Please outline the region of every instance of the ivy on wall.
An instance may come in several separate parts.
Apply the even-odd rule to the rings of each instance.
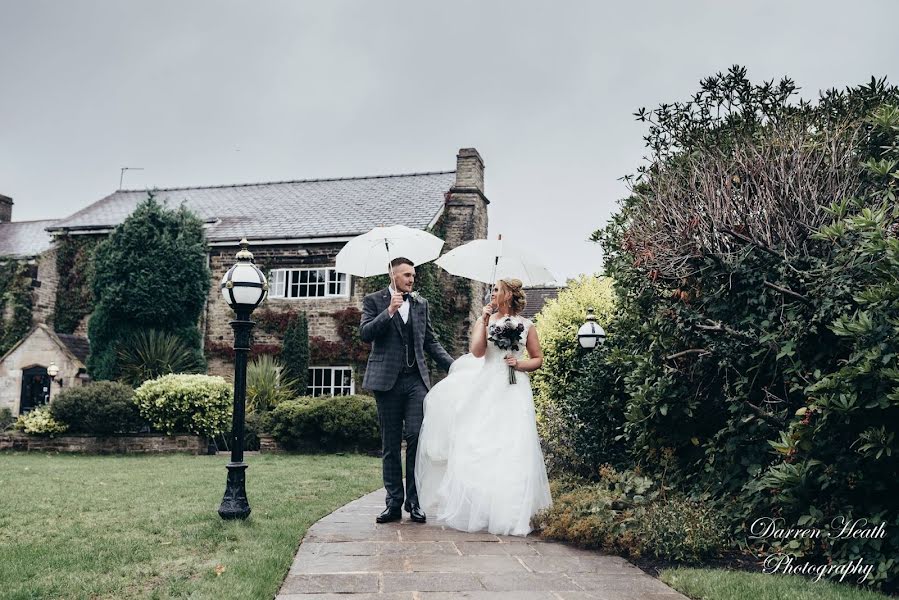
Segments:
[[[24,261],[10,260],[0,266],[0,356],[4,355],[7,351],[30,331],[32,324],[32,312],[33,302],[32,285],[32,268]],[[8,320],[4,318],[11,306],[11,315]]]
[[[104,236],[72,235],[62,235],[57,238],[56,266],[59,280],[55,305],[54,328],[57,332],[72,334],[84,317],[91,313],[93,306],[93,296],[90,283],[94,252],[98,244],[103,240]]]

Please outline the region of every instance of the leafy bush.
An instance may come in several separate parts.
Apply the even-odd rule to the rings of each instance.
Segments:
[[[134,401],[134,390],[123,383],[103,381],[63,389],[53,400],[50,405],[50,411],[54,419],[66,425],[71,433],[88,433],[100,435],[124,432],[137,432],[145,425]]]
[[[91,282],[95,304],[89,323],[91,351],[86,364],[93,380],[115,380],[121,375],[119,353],[137,331],[153,328],[163,329],[178,337],[193,355],[198,368],[206,368],[202,348],[202,334],[198,326],[208,295],[210,279],[202,221],[182,206],[173,210],[161,205],[151,193],[146,201],[140,204],[129,217],[95,248]]]
[[[66,431],[66,425],[55,420],[52,416],[47,406],[41,406],[19,416],[14,426],[15,428],[23,431],[28,434],[52,436]]]
[[[244,449],[248,451],[255,451],[260,449],[259,433],[263,433],[263,425],[267,413],[262,413],[255,411],[246,412],[245,419],[244,442]]]
[[[533,518],[532,523],[545,538],[562,540],[586,547],[626,554],[634,557],[647,556],[684,561],[695,561],[715,555],[728,548],[730,543],[726,533],[726,524],[711,506],[680,497],[662,498],[656,482],[634,471],[618,471],[606,464],[600,470],[601,481],[592,483],[587,480],[567,476],[551,481],[553,505]]]
[[[254,358],[249,364],[247,370],[246,409],[248,414],[254,411],[265,412],[276,406],[281,402],[295,397],[294,389],[296,385],[295,381],[288,378],[286,368],[276,359],[269,355],[261,355]]]
[[[728,540],[726,534],[728,523],[707,504],[676,497],[653,503],[637,514],[634,525],[634,532],[642,555],[648,555],[675,561],[696,561],[716,555],[727,546]]]
[[[135,400],[139,408],[141,416],[151,423],[154,428],[169,434],[184,432],[210,437],[230,430],[233,399],[232,385],[222,377],[193,374],[169,374],[145,382],[135,392]]]
[[[614,382],[603,365],[595,357],[601,350],[585,355],[577,341],[577,331],[585,321],[588,308],[593,308],[599,324],[607,328],[614,314],[614,294],[611,279],[583,275],[559,293],[558,297],[547,302],[538,316],[536,326],[544,353],[544,366],[532,376],[538,415],[538,427],[550,471],[572,470],[585,474],[591,474],[595,465],[604,462],[618,462],[624,451],[613,439],[620,431],[613,430],[623,420],[620,416],[624,400],[607,382]],[[580,378],[586,374],[594,382],[607,386],[603,392],[583,391]]]
[[[593,238],[602,243],[606,274],[615,280],[616,313],[608,328],[610,346],[586,363],[593,372],[579,377],[572,390],[599,405],[611,401],[610,412],[591,411],[585,399],[571,420],[599,439],[594,448],[622,443],[628,461],[682,494],[721,506],[732,527],[744,530],[741,544],[759,546],[748,538],[748,524],[759,515],[779,516],[788,524],[828,523],[838,515],[891,524],[898,523],[899,453],[899,343],[894,333],[899,319],[899,209],[899,89],[875,79],[863,86],[823,92],[816,103],[794,101],[797,88],[790,79],[753,85],[740,67],[704,80],[694,99],[636,113],[650,128],[646,139],[649,158],[617,212]],[[873,584],[890,590],[899,580],[899,533],[883,539],[828,545],[793,545],[785,549],[810,560],[846,561],[860,557],[879,566]],[[587,447],[584,474],[591,474],[603,456]]]
[[[336,396],[332,397],[303,397],[281,403],[269,412],[265,420],[265,427],[281,445],[288,449],[318,452],[346,451],[350,450],[363,452],[379,450],[381,446],[376,405],[373,398],[366,396]]]
[[[0,432],[4,431],[10,428],[16,421],[15,417],[13,417],[12,412],[9,408],[0,408]]]
[[[152,329],[143,329],[133,333],[128,339],[124,340],[118,351],[119,380],[127,383],[135,387],[147,380],[171,373],[196,373],[202,368],[193,349],[187,346],[181,337],[171,332]]]

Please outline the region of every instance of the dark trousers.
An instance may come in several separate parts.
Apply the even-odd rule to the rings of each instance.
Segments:
[[[419,373],[400,373],[394,388],[388,391],[374,391],[375,395],[381,434],[383,455],[382,464],[384,485],[387,491],[386,506],[393,508],[402,507],[404,500],[401,454],[402,440],[406,440],[406,476],[405,499],[409,505],[418,505],[418,498],[414,473],[418,439],[423,419],[423,401],[428,391]]]

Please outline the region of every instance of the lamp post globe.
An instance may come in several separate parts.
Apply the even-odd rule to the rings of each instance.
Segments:
[[[267,298],[268,286],[264,273],[253,263],[253,256],[248,247],[248,241],[244,237],[240,242],[241,250],[236,254],[237,262],[223,276],[220,287],[225,300],[236,313],[236,318],[230,322],[234,332],[235,371],[234,380],[234,399],[231,438],[231,459],[227,467],[228,471],[225,494],[217,513],[224,519],[246,519],[251,511],[245,491],[245,473],[247,465],[243,462],[247,363],[250,343],[250,332],[255,323],[250,320],[250,313]]]
[[[606,334],[602,327],[597,323],[593,307],[587,309],[587,313],[586,322],[578,329],[578,340],[580,347],[586,350],[591,350],[604,344]]]

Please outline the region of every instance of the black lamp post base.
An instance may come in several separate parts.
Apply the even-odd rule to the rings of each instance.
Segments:
[[[245,488],[245,473],[247,466],[245,463],[236,463],[232,462],[227,465],[228,473],[225,494],[222,502],[218,510],[218,512],[222,519],[230,520],[233,519],[245,519],[250,515],[251,509],[248,503]]]

